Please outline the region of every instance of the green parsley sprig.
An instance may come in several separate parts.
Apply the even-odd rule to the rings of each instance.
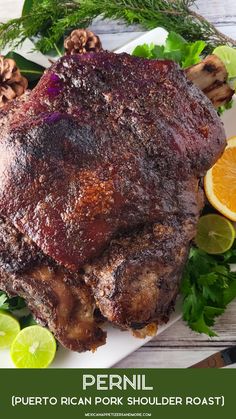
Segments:
[[[34,319],[32,314],[29,311],[23,298],[22,298],[18,296],[13,297],[9,297],[5,292],[1,291],[0,292],[0,311],[4,311],[17,317],[19,322],[20,322],[21,328],[21,329],[29,326],[37,324],[37,323]]]
[[[10,312],[17,311],[22,309],[26,307],[25,301],[20,297],[17,296],[13,297],[8,297],[6,293],[2,291],[0,291],[0,310],[4,310]]]
[[[224,254],[215,256],[209,255],[200,249],[193,247],[190,251],[190,255],[184,271],[181,287],[181,293],[183,297],[183,318],[188,324],[191,329],[200,333],[204,333],[210,336],[216,336],[215,332],[212,328],[216,318],[224,312],[227,306],[236,296],[236,272],[231,272],[230,264],[236,263],[236,240],[234,246]]]

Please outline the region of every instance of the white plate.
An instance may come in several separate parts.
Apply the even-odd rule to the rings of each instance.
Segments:
[[[97,349],[95,353],[88,352],[80,354],[65,349],[61,347],[59,349],[52,367],[55,368],[106,368],[110,367],[149,341],[152,338],[139,339],[132,336],[130,332],[123,332],[110,326],[109,325],[108,330],[107,344]],[[118,53],[124,52],[131,53],[137,45],[153,42],[160,45],[164,43],[168,32],[161,28],[156,28],[124,46],[116,51]],[[223,119],[225,123],[227,136],[236,135],[236,127],[235,108],[226,112]],[[181,312],[180,301],[178,301],[176,305],[175,310],[167,324],[159,327],[158,334],[159,334],[181,318]],[[14,368],[9,355],[9,351],[0,351],[0,368]],[[30,59],[36,61],[40,64],[47,65],[47,60],[39,53],[31,53],[30,55]],[[24,56],[29,57],[24,51],[20,51]],[[29,42],[26,46],[29,47]]]

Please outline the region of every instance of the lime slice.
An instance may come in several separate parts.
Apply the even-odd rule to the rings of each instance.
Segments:
[[[234,242],[235,236],[235,230],[231,222],[225,218],[219,215],[215,214],[209,214],[201,217],[198,223],[197,230],[197,234],[195,240],[196,243],[199,248],[210,254],[220,254],[225,252],[230,249]]]
[[[6,348],[10,347],[17,334],[19,333],[20,329],[20,327],[19,323],[15,318],[8,314],[1,312],[0,313],[0,348]]]
[[[220,46],[215,48],[213,52],[213,54],[217,55],[222,61],[224,63],[228,73],[228,78],[231,79],[236,77],[236,49],[225,45],[226,46]]]
[[[11,356],[12,360],[17,368],[46,368],[50,365],[54,358],[56,350],[56,342],[51,332],[47,329],[38,325],[27,327],[20,331],[13,342],[11,348]]]

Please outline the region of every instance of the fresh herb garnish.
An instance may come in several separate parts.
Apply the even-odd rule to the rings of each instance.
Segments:
[[[25,300],[20,297],[17,296],[13,297],[8,297],[6,293],[2,291],[0,291],[0,310],[4,310],[9,312],[13,312],[17,310],[21,310],[21,309],[26,307]]]
[[[28,38],[33,40],[37,49],[43,52],[48,52],[53,48],[58,48],[61,41],[67,32],[79,27],[87,27],[95,17],[100,16],[104,18],[122,19],[129,24],[138,23],[148,30],[160,26],[168,30],[177,32],[190,42],[194,42],[198,39],[204,40],[208,45],[210,49],[218,45],[227,44],[231,46],[236,46],[236,41],[219,32],[208,20],[194,12],[191,8],[196,2],[196,0],[118,0],[25,0],[21,17],[17,19],[12,19],[6,23],[0,23],[0,49],[8,45],[15,47]]]
[[[0,292],[0,311],[4,311],[14,315],[17,310],[17,318],[19,315],[19,321],[21,328],[21,329],[30,326],[37,324],[32,315],[27,308],[26,304],[23,298],[19,297],[20,296],[9,297],[5,292],[1,291]]]
[[[227,110],[231,109],[233,105],[233,100],[230,101],[224,105],[221,106],[217,108],[217,111],[219,115],[221,115]]]
[[[236,241],[233,248],[221,255],[213,256],[206,253],[199,249],[193,247],[190,252],[189,258],[184,271],[181,287],[181,293],[183,297],[183,318],[188,324],[191,329],[200,333],[204,333],[210,336],[217,336],[212,327],[215,322],[216,317],[222,314],[227,306],[236,296],[236,272],[231,272],[230,267],[230,263],[236,263]]]
[[[7,295],[3,292],[0,291],[0,310],[7,310],[9,309],[9,305],[7,301],[8,299]]]
[[[3,311],[7,312],[14,315],[17,310],[17,315],[19,323],[20,323],[21,329],[37,324],[33,316],[29,311],[23,298],[22,298],[18,296],[12,297],[8,297],[6,293],[2,291],[0,291],[0,312]]]
[[[201,60],[201,55],[206,46],[206,42],[198,40],[192,43],[186,41],[183,37],[178,34],[174,32],[170,32],[167,37],[165,44],[160,46],[153,44],[148,45],[146,44],[137,46],[134,50],[132,55],[150,59],[167,59],[172,60],[180,64],[182,68],[188,67],[195,64],[199,63]]]

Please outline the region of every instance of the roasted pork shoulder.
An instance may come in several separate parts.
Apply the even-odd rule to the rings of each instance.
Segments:
[[[94,349],[105,341],[105,334],[99,327],[95,306],[105,318],[124,329],[144,329],[149,334],[152,325],[167,321],[178,292],[180,279],[203,203],[203,193],[198,181],[220,156],[225,146],[225,133],[221,122],[209,99],[186,76],[173,61],[151,61],[127,55],[102,52],[62,57],[47,71],[31,94],[23,101],[16,101],[1,112],[0,127],[0,198],[1,228],[0,251],[1,255],[0,288],[23,296],[36,316],[52,330],[64,346],[77,350]]]

